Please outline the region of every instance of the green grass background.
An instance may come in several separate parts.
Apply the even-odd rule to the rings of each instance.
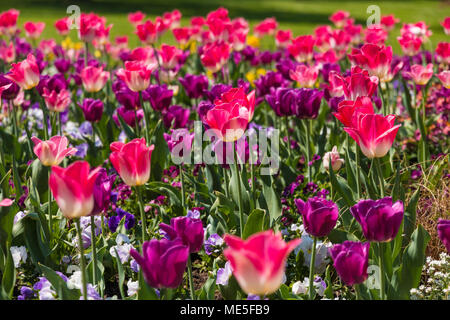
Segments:
[[[337,10],[345,10],[350,12],[357,22],[364,25],[369,15],[366,11],[368,6],[375,4],[380,7],[382,15],[393,14],[402,21],[391,34],[388,43],[393,46],[395,52],[400,53],[400,48],[396,40],[402,23],[410,23],[424,20],[430,26],[433,33],[431,41],[434,48],[439,41],[450,41],[450,36],[445,35],[440,24],[446,16],[450,16],[450,1],[410,1],[406,0],[388,1],[346,1],[342,0],[328,1],[317,0],[305,1],[281,0],[150,0],[104,0],[86,1],[64,0],[0,0],[0,10],[6,10],[12,8],[20,9],[19,25],[22,26],[25,21],[43,21],[47,25],[42,36],[59,38],[53,26],[55,20],[67,15],[66,10],[69,5],[78,5],[84,13],[93,11],[106,17],[108,22],[114,24],[111,33],[112,39],[118,35],[129,34],[131,44],[136,43],[136,36],[132,34],[133,30],[127,19],[127,13],[140,10],[146,13],[148,17],[152,18],[165,12],[177,8],[183,13],[182,24],[187,25],[191,16],[205,15],[210,11],[222,6],[227,8],[232,18],[241,16],[247,19],[252,25],[267,17],[275,17],[283,29],[290,28],[295,35],[312,33],[316,25],[329,23],[328,16]],[[172,42],[172,35],[166,35],[162,40]],[[76,39],[76,30],[71,30],[72,37]]]

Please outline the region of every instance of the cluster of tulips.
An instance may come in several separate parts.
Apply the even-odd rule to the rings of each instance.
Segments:
[[[383,16],[380,23],[363,28],[343,10],[330,15],[331,25],[318,26],[311,35],[294,36],[290,30],[281,30],[273,17],[263,21],[251,28],[244,18],[231,19],[223,7],[203,17],[193,17],[188,26],[181,26],[181,13],[177,10],[149,20],[142,11],[128,14],[136,34],[121,36],[110,42],[106,19],[93,13],[82,13],[78,22],[65,17],[53,25],[64,40],[40,39],[45,23],[24,22],[25,39],[16,23],[20,12],[14,9],[0,13],[0,92],[1,102],[0,125],[0,248],[1,298],[102,299],[117,273],[121,299],[214,299],[217,291],[225,299],[315,299],[319,297],[355,299],[408,299],[409,290],[419,285],[429,234],[416,220],[416,206],[421,193],[411,176],[411,165],[448,182],[448,143],[450,100],[450,42],[441,42],[430,52],[432,32],[424,22],[403,25],[398,41],[404,54],[398,57],[385,42],[399,20],[392,16]],[[271,155],[280,158],[272,176],[260,173],[266,154],[245,140],[249,133],[259,131],[271,132]],[[190,162],[194,151],[195,121],[200,122],[200,132],[213,132],[214,138],[201,136],[200,149],[210,139],[217,163]],[[450,252],[450,221],[444,212],[437,225],[440,240]],[[330,258],[325,273],[317,268],[318,242],[329,244],[326,254]],[[74,289],[67,277],[67,258],[80,269],[81,277]],[[369,284],[368,266],[377,266],[375,286]],[[198,287],[192,273],[205,272],[207,280]],[[315,286],[316,278],[325,279],[326,293],[319,293]],[[32,290],[24,279],[31,275],[40,279]],[[175,152],[182,151],[183,161],[170,165]],[[305,293],[293,289],[308,276]],[[450,34],[450,17],[441,23],[446,34]],[[306,236],[313,240],[309,248],[301,251]],[[79,42],[69,37],[74,23]],[[125,278],[129,278],[128,295],[123,292]],[[134,37],[138,46],[130,48],[128,39]],[[25,246],[25,255],[15,248]]]

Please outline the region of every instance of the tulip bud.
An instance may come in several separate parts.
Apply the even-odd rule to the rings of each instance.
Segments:
[[[80,105],[79,103],[79,107],[82,109],[85,119],[88,121],[92,122],[96,122],[100,121],[103,113],[104,106],[102,101],[97,99],[87,98],[88,99],[84,99],[82,104]]]
[[[323,167],[327,170],[329,170],[329,165],[331,160],[331,166],[334,171],[338,171],[341,167],[344,162],[344,160],[340,158],[340,156],[336,146],[334,146],[331,152],[326,152],[323,158]]]
[[[300,199],[295,199],[295,203],[299,212],[302,216],[302,219],[306,232],[311,235],[317,237],[323,237],[329,234],[336,224],[339,214],[338,206],[333,202],[320,197],[312,197],[305,202]]]
[[[345,284],[350,286],[364,282],[368,276],[367,272],[370,243],[368,242],[365,243],[348,241],[345,241],[341,244],[336,244],[331,248],[329,250],[331,256],[334,262],[334,266],[340,278]]]

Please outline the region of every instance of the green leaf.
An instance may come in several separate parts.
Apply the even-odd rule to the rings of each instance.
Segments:
[[[331,267],[332,266],[328,265],[326,270],[326,274],[325,279],[327,286],[324,292],[324,296],[329,299],[333,299],[334,295],[332,285],[333,287],[333,283],[331,279],[331,274],[330,269]]]
[[[57,294],[59,299],[64,300],[79,300],[80,296],[80,290],[76,289],[69,289],[66,282],[52,269],[44,265],[39,263],[39,266],[42,271],[44,275],[49,281],[51,283]]]
[[[11,244],[12,238],[12,232],[14,221],[14,217],[18,210],[16,203],[14,203],[8,207],[0,207],[0,245],[3,251],[4,252],[8,252]]]
[[[333,170],[329,170],[330,174],[331,180],[333,187],[345,201],[349,207],[353,206],[356,203],[354,199],[353,193],[351,189],[348,185],[345,179],[338,175],[336,176]]]
[[[164,168],[165,169],[170,158],[170,154],[167,143],[164,138],[164,125],[160,124],[156,128],[153,136],[154,142],[151,142],[157,147],[152,151],[151,162],[151,181],[160,181],[162,177]]]
[[[420,189],[418,188],[413,194],[409,202],[404,214],[404,235],[403,242],[404,246],[408,242],[416,224],[416,209],[420,194]]]
[[[261,175],[261,179],[263,183],[263,190],[260,197],[264,200],[263,203],[265,202],[265,207],[268,211],[270,215],[270,225],[273,226],[276,220],[280,217],[282,212],[281,207],[281,201],[279,195],[275,190],[273,184],[273,180],[272,176],[268,175]],[[263,207],[264,209],[264,206],[260,206]]]
[[[13,292],[14,287],[16,279],[16,272],[15,268],[14,263],[10,249],[8,249],[6,261],[2,278],[1,289],[1,294],[2,298],[10,300],[12,298]]]
[[[214,300],[215,298],[216,280],[214,276],[210,276],[206,282],[204,284],[201,290],[200,289],[200,294],[198,295],[198,299],[201,300]]]
[[[266,212],[265,210],[259,209],[254,209],[250,214],[245,225],[243,235],[243,239],[246,239],[253,234],[262,231],[269,229],[269,216]]]
[[[140,269],[139,274],[139,278],[138,280],[139,284],[139,288],[137,292],[137,299],[140,300],[159,300],[159,298],[156,293],[154,289],[147,284],[144,279],[142,272]]]
[[[128,139],[132,140],[136,138],[137,138],[136,134],[132,128],[128,125],[120,115],[118,115],[119,123],[120,121],[121,126],[128,138]]]
[[[116,259],[117,264],[118,268],[119,283],[119,289],[121,296],[122,300],[123,299],[126,297],[123,290],[123,287],[125,279],[125,275],[124,271],[123,266],[116,248],[114,246],[114,248],[116,255],[115,259]]]
[[[430,236],[424,228],[420,224],[411,236],[411,241],[404,251],[401,265],[394,274],[392,281],[392,295],[388,298],[401,299],[409,299],[409,295],[410,289],[415,288],[419,285],[423,266],[425,262],[425,251],[430,238]]]

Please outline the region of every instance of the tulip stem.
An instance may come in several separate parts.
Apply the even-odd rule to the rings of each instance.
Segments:
[[[80,223],[80,218],[76,218],[76,224],[78,239],[78,243],[80,254],[80,261],[82,280],[82,293],[85,301],[86,299],[87,301],[87,287],[86,274],[85,261],[83,244],[82,237],[82,233]]]
[[[381,99],[382,101],[382,107],[383,115],[386,116],[387,114],[387,108],[385,100],[383,93],[382,86],[381,87],[381,82],[379,82],[378,85],[379,90]]]
[[[313,245],[312,249],[310,265],[309,280],[309,300],[314,300],[315,296],[314,279],[314,272],[316,253],[316,249],[317,237],[313,236]]]
[[[289,160],[291,157],[291,140],[289,132],[289,120],[287,116],[285,118],[286,131],[288,142],[287,148],[288,150],[288,154]]]
[[[361,195],[360,176],[360,151],[358,146],[355,142],[355,151],[356,169],[356,176],[357,192],[358,200],[361,199]]]
[[[311,123],[309,119],[306,119],[306,163],[308,170],[308,182],[311,182],[312,180],[312,169],[309,162],[310,162],[310,149],[311,129]]]
[[[381,300],[385,300],[385,283],[384,264],[384,244],[380,242],[378,244],[379,257],[380,271],[380,290]]]
[[[237,147],[237,142],[235,141],[233,149],[235,163],[234,164],[235,174],[237,178],[238,191],[239,211],[240,229],[240,233],[241,239],[243,236],[243,230],[244,226],[243,215],[243,206],[242,199],[241,186],[240,169],[238,163],[238,158],[236,149]]]
[[[223,167],[222,166],[222,171],[224,178],[224,184],[225,194],[226,198],[229,198],[228,186],[229,184],[228,179],[228,175],[225,168]]]
[[[192,267],[192,263],[190,254],[189,253],[188,262],[188,271],[189,285],[190,295],[192,300],[195,300],[195,292],[193,282]]]
[[[91,219],[91,241],[92,247],[93,267],[93,284],[96,285],[97,285],[97,258],[96,245],[95,226],[95,218],[92,214]]]
[[[88,65],[88,59],[89,45],[87,41],[85,43],[84,61],[85,67],[89,66]]]
[[[150,143],[149,129],[150,123],[150,119],[146,109],[144,106],[142,91],[139,91],[139,96],[141,108],[142,108],[144,112],[145,122],[145,128],[144,128],[146,140],[147,140],[147,145],[151,144]]]
[[[140,212],[142,224],[142,243],[143,245],[146,239],[146,220],[142,197],[141,191],[141,187],[140,186],[136,186],[135,188],[137,196],[138,196],[138,200]]]
[[[48,221],[50,233],[49,231],[50,238],[52,235],[52,229],[53,223],[51,207],[52,199],[52,193],[51,193],[49,181],[50,181],[51,169],[52,168],[48,167],[48,209],[49,221]]]
[[[183,169],[181,163],[179,166],[179,170],[181,185],[181,202],[183,210],[184,210],[185,206],[185,188],[184,184]]]
[[[381,197],[384,198],[385,194],[384,185],[384,179],[381,167],[381,162],[380,158],[376,158],[375,160],[375,164],[379,180]]]

